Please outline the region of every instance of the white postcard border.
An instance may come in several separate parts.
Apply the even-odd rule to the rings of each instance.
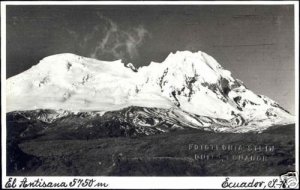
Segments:
[[[6,5],[294,5],[294,13],[295,65],[295,116],[296,120],[295,135],[295,154],[296,172],[299,174],[299,121],[299,94],[299,8],[299,1],[72,1],[12,1],[8,1],[6,2],[1,2],[1,126],[1,144],[2,188],[5,188],[6,183],[10,178],[19,181],[24,180],[24,177],[12,177],[6,175],[6,98],[5,94],[6,90]],[[71,183],[73,179],[93,179],[100,183],[107,184],[107,187],[88,187],[89,188],[106,189],[146,189],[198,189],[202,188],[209,189],[220,189],[227,176],[213,177],[111,177],[101,176],[97,177],[93,176],[73,176],[75,177],[57,176],[50,177],[42,176],[35,176],[25,178],[29,181],[39,179],[44,181],[59,182],[67,182]],[[255,176],[249,176],[241,177],[233,176],[228,180],[236,182],[249,182],[252,180],[269,182],[268,181],[279,179],[279,176],[267,176],[263,177]],[[66,188],[87,188],[87,187],[72,187],[70,186]],[[246,189],[257,189],[257,187],[249,187]]]

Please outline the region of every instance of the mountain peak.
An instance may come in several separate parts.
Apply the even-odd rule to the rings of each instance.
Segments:
[[[204,52],[200,51],[196,52],[186,51],[177,51],[174,53],[171,52],[167,57],[164,62],[172,62],[173,64],[176,63],[182,63],[182,62],[186,63],[197,62],[195,63],[206,65],[211,68],[215,70],[220,69],[222,68],[220,64],[212,57]]]
[[[217,84],[220,80],[225,79],[229,82],[234,83],[235,79],[231,77],[231,72],[222,68],[220,64],[212,57],[205,53],[200,51],[196,52],[184,51],[178,51],[175,53],[170,53],[165,60],[161,63],[157,63],[153,62],[148,66],[143,67],[139,69],[139,72],[143,73],[147,75],[151,74],[154,78],[160,77],[162,74],[164,79],[167,77],[169,82],[173,81],[173,83],[181,84],[187,80],[187,78],[192,78],[202,83]],[[156,71],[154,72],[149,73],[149,71]]]

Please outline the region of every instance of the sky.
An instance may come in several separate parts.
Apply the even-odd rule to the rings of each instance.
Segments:
[[[294,14],[292,5],[195,5],[178,6],[174,5],[169,6],[163,5],[99,5],[87,6],[53,5],[17,6],[9,5],[7,9],[7,66],[7,78],[11,77],[24,71],[37,64],[39,60],[47,56],[60,53],[72,53],[83,56],[109,61],[121,59],[126,63],[131,62],[136,67],[148,65],[151,61],[162,62],[170,52],[175,52],[179,50],[202,51],[212,56],[226,69],[231,71],[234,78],[242,80],[247,87],[256,93],[266,95],[277,102],[292,113],[295,113],[294,36]]]

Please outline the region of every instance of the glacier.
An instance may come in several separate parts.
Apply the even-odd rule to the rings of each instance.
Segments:
[[[230,121],[230,125],[238,127],[240,132],[256,129],[264,129],[270,126],[294,123],[294,117],[277,103],[266,96],[256,94],[250,90],[239,80],[232,77],[231,72],[225,69],[211,56],[203,52],[178,51],[174,53],[170,53],[162,63],[152,62],[148,65],[137,69],[131,64],[124,65],[121,60],[111,61],[102,61],[67,53],[52,55],[41,60],[38,64],[23,72],[6,80],[6,88],[7,112],[43,109],[62,110],[73,112],[99,112],[103,113],[122,109],[132,106],[170,110],[175,113],[175,117],[188,121],[192,126],[203,125],[194,116],[206,117]]]

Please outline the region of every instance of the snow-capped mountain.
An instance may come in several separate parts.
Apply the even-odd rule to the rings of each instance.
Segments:
[[[42,109],[63,110],[67,111],[57,111],[58,116],[51,114],[50,121],[65,114],[83,112],[99,112],[103,114],[108,111],[115,111],[132,106],[148,108],[156,108],[165,112],[173,112],[176,118],[180,118],[182,122],[194,127],[211,127],[216,131],[226,131],[243,132],[255,130],[260,131],[270,126],[294,123],[294,117],[268,97],[257,95],[245,87],[241,81],[232,77],[230,71],[224,69],[215,59],[203,52],[195,52],[183,51],[170,54],[161,64],[153,62],[149,65],[136,69],[132,64],[124,65],[120,60],[111,62],[101,61],[72,54],[60,54],[47,57],[28,70],[7,80],[7,112]],[[213,119],[208,126],[203,123],[200,117]],[[223,128],[215,120],[225,121],[227,127]],[[214,128],[219,125],[218,130]],[[155,112],[158,116],[160,112]]]

